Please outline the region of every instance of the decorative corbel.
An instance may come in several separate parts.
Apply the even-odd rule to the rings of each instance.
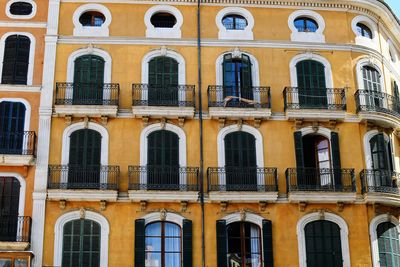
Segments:
[[[259,204],[259,208],[261,212],[264,212],[265,211],[267,206],[267,202],[265,201],[260,201]]]
[[[183,117],[178,117],[178,123],[180,127],[183,127],[184,126],[185,118]]]
[[[165,221],[167,217],[167,211],[164,209],[163,208],[160,212],[160,219],[161,221]]]
[[[337,201],[337,208],[338,212],[342,212],[344,209],[344,204],[345,206],[344,202],[339,201],[338,203]]]
[[[164,130],[165,130],[166,126],[166,118],[162,117],[164,118],[161,118],[160,123],[161,125],[161,129]]]
[[[64,117],[65,121],[66,126],[67,125],[71,125],[72,123],[72,116],[71,115],[67,115]]]
[[[222,212],[225,212],[227,210],[228,202],[226,201],[221,201],[220,204],[220,208]]]
[[[164,44],[162,47],[161,45],[160,51],[160,55],[163,56],[167,56],[168,50],[166,46]]]
[[[80,220],[81,219],[85,219],[86,215],[86,212],[84,208],[82,206],[79,211]]]
[[[318,214],[319,212],[318,216],[319,214],[319,219],[321,220],[325,220],[325,212],[323,209],[319,210]]]
[[[302,127],[303,121],[304,120],[299,119],[295,119],[294,122],[294,126],[296,130],[300,129]]]
[[[219,128],[221,129],[225,127],[226,119],[227,118],[219,118],[218,120],[219,124]]]
[[[312,129],[314,133],[317,133],[319,129],[319,125],[318,122],[313,122],[312,125]]]
[[[336,127],[337,121],[335,120],[329,120],[328,127],[328,128],[333,129],[337,128]]]
[[[88,129],[89,119],[86,115],[83,120],[84,124],[84,128],[87,129]]]
[[[246,212],[244,209],[241,209],[240,212],[240,219],[242,222],[246,221],[246,215],[247,217]]]
[[[107,125],[108,121],[108,117],[106,116],[101,116],[101,124],[105,126]]]
[[[261,124],[261,121],[263,121],[259,118],[255,118],[254,121],[254,126],[255,128],[259,128]]]
[[[100,203],[100,210],[102,211],[106,210],[107,202],[105,200],[101,200]]]
[[[239,47],[236,46],[231,52],[232,58],[241,58],[242,56],[242,52]]]
[[[188,203],[187,201],[182,201],[180,202],[181,208],[181,212],[186,212],[187,211]]]
[[[298,204],[299,210],[300,212],[304,212],[306,208],[307,204],[306,202],[299,202]]]
[[[378,203],[374,203],[373,206],[374,213],[377,214],[379,213],[380,204]]]
[[[149,124],[149,117],[148,116],[144,116],[143,115],[142,120],[143,127],[147,127]]]
[[[147,206],[147,201],[141,200],[140,203],[140,209],[142,212],[146,210]]]
[[[237,122],[238,131],[241,131],[242,129],[243,124],[243,120],[241,119],[240,118]]]
[[[62,211],[63,210],[66,208],[66,200],[60,200],[59,203],[59,207]]]

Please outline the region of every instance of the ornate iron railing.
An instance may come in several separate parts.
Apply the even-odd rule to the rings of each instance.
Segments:
[[[88,189],[111,190],[118,190],[119,182],[120,170],[119,166],[107,166],[91,165],[87,166],[75,165],[49,165],[48,180],[48,189]]]
[[[0,133],[0,154],[26,155],[34,155],[35,152],[36,136],[34,131],[26,131],[18,133],[10,132],[6,132]]]
[[[381,92],[372,91],[364,90],[357,90],[355,94],[357,112],[364,111],[380,112],[396,116],[400,116],[400,99],[388,94]]]
[[[138,84],[132,84],[132,92],[133,106],[168,106],[191,107],[195,106],[195,85],[180,85],[168,86],[160,85]]]
[[[318,109],[341,110],[346,110],[346,97],[345,93],[346,89],[342,88],[308,88],[290,87],[286,87],[283,92],[284,100],[284,106],[285,110],[290,109]]]
[[[119,84],[115,83],[78,83],[64,82],[56,83],[56,96],[55,105],[94,105],[113,106],[118,105],[119,101],[119,96],[120,88]]]
[[[172,167],[164,166],[128,166],[129,178],[129,190],[169,190],[192,191],[199,191],[199,168],[195,167],[188,167],[170,166]]]
[[[271,102],[270,87],[258,87],[254,86],[250,87],[228,86],[224,86],[210,85],[207,92],[208,94],[208,103],[209,107],[224,107],[247,108],[271,108]]]
[[[384,193],[399,194],[400,192],[399,187],[400,189],[400,173],[395,172],[387,170],[381,170],[365,169],[360,172],[361,183],[362,187],[362,193],[375,192]]]
[[[302,191],[322,191],[345,192],[356,192],[356,187],[354,169],[350,169],[310,168],[289,168],[285,171],[287,183],[287,192]]]
[[[208,185],[208,191],[256,191],[269,192],[278,191],[277,174],[277,170],[276,168],[238,167],[211,167],[207,169]]]
[[[8,215],[0,215],[0,241],[7,242],[30,242],[31,236],[31,217],[26,216]]]

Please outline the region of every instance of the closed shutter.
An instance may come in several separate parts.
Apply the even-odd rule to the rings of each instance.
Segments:
[[[273,267],[274,263],[273,258],[273,249],[272,230],[272,222],[269,220],[265,220],[265,219],[262,221],[263,245],[264,263],[264,267]]]
[[[216,225],[217,248],[217,266],[220,267],[227,267],[227,238],[226,221],[224,220],[217,220]]]
[[[380,266],[391,266],[396,267],[400,266],[400,253],[399,238],[399,234],[396,227],[393,223],[389,222],[384,222],[379,224],[376,229],[378,237],[378,241],[379,255]]]
[[[192,259],[192,221],[184,218],[183,223],[183,230],[182,228],[183,234],[183,267],[191,267],[193,266]]]
[[[134,263],[135,261],[135,267],[144,267],[145,265],[145,220],[143,219],[139,219],[135,220],[135,258]]]
[[[339,138],[338,133],[334,132],[331,132],[331,139],[332,159],[332,166],[334,170],[334,174],[335,184],[336,187],[340,187],[344,184],[342,183],[341,166],[340,153]]]
[[[12,35],[7,38],[5,42],[4,55],[3,59],[2,82],[4,84],[19,84],[23,85],[27,84],[27,77],[29,64],[30,48],[31,43],[29,38],[25,36],[19,35]]]
[[[252,75],[251,62],[249,56],[243,54],[242,57],[240,73],[241,89],[241,97],[248,99],[253,99],[252,79]]]

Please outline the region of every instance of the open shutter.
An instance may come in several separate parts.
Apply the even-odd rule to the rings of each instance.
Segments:
[[[264,267],[273,267],[273,251],[272,232],[272,222],[269,220],[265,220],[265,218],[262,222],[263,241],[263,245]]]
[[[240,70],[241,80],[241,97],[248,99],[253,99],[252,80],[251,62],[249,56],[243,54],[242,57],[241,72]]]
[[[379,153],[379,168],[381,169],[388,170],[389,168],[387,152],[387,147],[386,147],[383,133],[379,133],[378,135],[377,133],[377,145]],[[375,166],[374,166],[375,168],[377,167]]]
[[[334,132],[331,132],[331,140],[332,160],[332,168],[333,166],[335,185],[337,186],[342,186],[341,167],[340,153],[339,138],[338,133]]]
[[[302,136],[302,132],[301,131],[298,131],[294,132],[295,151],[296,157],[296,167],[301,169],[302,168],[304,167],[303,148]]]
[[[216,225],[217,246],[217,266],[220,267],[226,267],[227,265],[227,240],[226,221],[224,220],[217,220]]]
[[[192,261],[192,221],[190,220],[184,219],[183,222],[183,267],[191,267],[193,266]]]
[[[135,261],[135,267],[144,267],[145,265],[145,220],[143,219],[139,219],[135,220],[135,258],[134,263]]]

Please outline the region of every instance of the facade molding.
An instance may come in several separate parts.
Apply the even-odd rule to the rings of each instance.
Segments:
[[[0,103],[5,101],[16,102],[22,103],[25,107],[25,112],[24,127],[24,131],[29,131],[30,129],[31,112],[31,106],[29,102],[26,99],[22,98],[0,98]]]
[[[146,26],[146,38],[181,38],[181,27],[183,23],[183,18],[182,14],[179,9],[173,6],[169,5],[155,5],[148,9],[144,16],[144,22]],[[151,22],[151,17],[157,13],[161,12],[169,13],[174,16],[176,20],[175,25],[171,28],[165,28],[155,27]]]
[[[245,214],[245,222],[249,222],[258,225],[262,230],[262,221],[265,219],[259,215],[253,213],[247,212]],[[243,216],[240,212],[237,212],[230,214],[222,218],[222,220],[225,220],[227,225],[231,223],[244,221],[243,220]]]
[[[73,15],[73,22],[74,26],[73,35],[76,36],[109,36],[109,27],[111,23],[112,19],[112,15],[108,8],[101,4],[89,3],[90,4],[85,4],[78,7],[75,11]],[[101,13],[104,15],[105,19],[104,23],[100,27],[94,26],[84,26],[80,23],[79,19],[82,14],[89,11],[96,11]]]
[[[217,14],[215,20],[217,26],[219,31],[218,34],[218,39],[229,40],[252,40],[254,39],[253,35],[254,19],[250,11],[244,8],[232,6],[233,7],[226,7],[220,10]],[[242,30],[232,30],[226,29],[222,22],[222,20],[225,16],[235,14],[243,16],[247,22],[247,26]]]
[[[12,19],[16,19],[20,20],[27,19],[31,19],[35,16],[37,11],[37,7],[36,3],[32,0],[22,0],[24,1],[18,0],[9,0],[6,5],[5,12],[8,17]],[[10,13],[10,9],[11,5],[12,4],[17,2],[24,2],[28,3],[32,5],[32,10],[31,14],[27,15],[15,15]]]
[[[26,195],[26,183],[25,178],[20,175],[20,174],[13,172],[0,172],[0,177],[11,177],[15,178],[19,181],[20,185],[19,201],[18,212],[18,216],[24,216],[24,212]]]
[[[318,13],[314,11],[310,10],[298,10],[290,14],[288,18],[288,25],[291,31],[291,41],[300,42],[314,42],[325,43],[325,38],[324,34],[325,26],[325,22],[322,16]],[[306,17],[314,19],[318,25],[316,32],[299,32],[297,28],[295,27],[294,22],[298,17]]]
[[[182,216],[178,214],[170,212],[166,212],[164,215],[162,212],[152,212],[154,213],[150,213],[142,217],[145,221],[145,225],[155,222],[163,220],[165,221],[174,223],[178,225],[182,228],[183,226],[183,220],[186,219]],[[166,217],[162,219],[162,216],[164,216]]]

